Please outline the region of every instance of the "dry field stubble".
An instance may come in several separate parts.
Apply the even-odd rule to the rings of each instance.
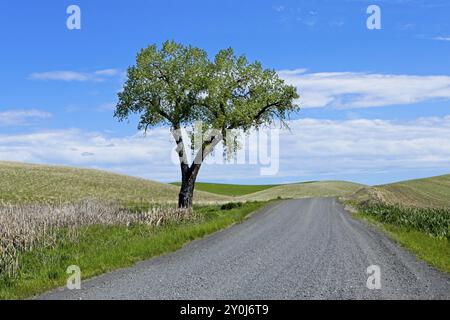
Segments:
[[[183,221],[195,219],[195,213],[191,210],[177,209],[173,207],[152,207],[143,212],[133,212],[116,205],[92,201],[85,201],[77,203],[60,205],[42,204],[9,205],[5,204],[0,205],[0,277],[14,278],[20,270],[19,253],[29,252],[38,247],[52,248],[60,241],[77,241],[84,227],[97,225],[106,226],[124,226],[129,227],[135,225],[157,226],[172,221]]]

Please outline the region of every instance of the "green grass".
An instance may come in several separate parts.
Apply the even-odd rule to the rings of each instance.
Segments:
[[[6,162],[0,162],[0,201],[11,203],[68,202],[74,202],[88,198],[127,203],[155,202],[160,203],[177,202],[179,189],[175,186],[137,178],[95,170],[56,166],[49,166]],[[220,195],[198,191],[195,195],[196,202],[221,202],[228,201],[228,198]]]
[[[450,241],[447,239],[434,237],[424,232],[383,222],[377,217],[360,211],[360,212],[353,214],[356,218],[367,221],[375,225],[403,247],[409,250],[415,254],[417,258],[427,262],[430,265],[444,272],[450,273]]]
[[[17,299],[26,298],[53,288],[64,285],[68,276],[65,272],[68,266],[77,265],[81,268],[83,280],[115,269],[129,266],[139,261],[177,250],[190,241],[204,236],[244,220],[248,215],[266,204],[262,202],[251,202],[230,210],[220,210],[220,206],[205,207],[197,208],[198,219],[194,222],[172,223],[157,227],[138,226],[130,227],[109,227],[103,226],[85,227],[77,242],[59,241],[55,248],[49,249],[42,247],[37,248],[31,252],[19,255],[20,263],[22,267],[18,278],[14,280],[4,279],[0,281],[0,299]]]
[[[216,194],[228,196],[239,196],[246,195],[272,188],[278,185],[246,185],[226,184],[204,183],[196,183],[196,190],[203,191]],[[180,186],[180,182],[175,182],[177,183],[172,183],[173,185]]]

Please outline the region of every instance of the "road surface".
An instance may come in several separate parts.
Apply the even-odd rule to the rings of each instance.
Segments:
[[[203,239],[192,242],[177,252],[139,263],[133,267],[113,272],[83,282],[81,290],[59,289],[39,297],[41,299],[268,299],[450,299],[450,277],[432,269],[373,228],[362,222],[354,220],[334,198],[285,201],[268,207],[255,214],[245,222]],[[373,265],[380,266],[380,290],[370,290],[367,286],[367,268]]]

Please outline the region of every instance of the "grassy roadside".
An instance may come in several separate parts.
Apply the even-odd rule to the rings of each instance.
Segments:
[[[426,262],[430,265],[446,273],[450,273],[450,241],[443,237],[436,237],[421,231],[415,230],[415,229],[384,222],[376,216],[367,213],[359,209],[351,214],[356,218],[370,223],[374,225],[392,239],[403,247],[416,255],[416,257]],[[349,203],[345,203],[354,208],[356,205]]]
[[[20,299],[29,297],[46,291],[64,285],[68,276],[65,271],[69,265],[76,265],[80,267],[82,272],[82,278],[85,279],[120,268],[129,266],[139,261],[177,250],[188,242],[212,233],[244,220],[251,213],[265,206],[268,202],[251,202],[230,210],[221,210],[220,206],[196,208],[197,220],[188,222],[174,222],[159,226],[149,226],[139,225],[130,227],[112,226],[92,226],[83,228],[80,236],[76,242],[63,241],[51,249],[37,248],[30,252],[21,254],[19,258],[22,266],[19,276],[15,279],[0,279],[0,299]]]

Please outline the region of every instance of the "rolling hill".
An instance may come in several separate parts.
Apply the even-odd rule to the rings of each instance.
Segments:
[[[58,166],[54,166],[7,162],[0,162],[0,201],[9,203],[66,202],[76,201],[88,198],[129,203],[149,202],[164,203],[175,203],[178,198],[179,187],[175,185],[162,183],[98,170]],[[351,194],[365,186],[353,183],[338,181],[326,181],[284,185],[233,185],[198,183],[196,188],[195,201],[201,203],[240,201],[266,201],[279,198],[298,198],[339,196]]]
[[[260,191],[272,188],[279,185],[246,185],[226,184],[208,183],[204,183],[198,182],[200,183],[196,183],[196,190],[208,192],[222,195],[231,196],[239,196],[251,194]],[[178,186],[181,184],[178,182],[171,184]]]
[[[129,203],[150,202],[177,202],[179,188],[172,185],[96,170],[67,167],[39,165],[8,162],[0,162],[0,201],[11,203],[54,202],[65,202],[76,201],[88,198],[110,201],[116,201]],[[215,194],[198,191],[195,196],[196,202],[220,202],[229,201],[227,197]]]
[[[364,185],[342,181],[325,181],[321,182],[311,182],[295,184],[282,185],[240,197],[243,201],[247,200],[263,201],[280,198],[288,199],[316,197],[329,197],[349,195],[355,193],[356,191],[365,187]]]
[[[358,201],[363,201],[371,199],[381,201],[390,204],[399,204],[406,207],[435,208],[450,208],[450,175],[434,177],[400,182],[391,184],[376,186],[358,191],[352,198]]]
[[[7,162],[0,162],[0,201],[11,203],[54,202],[68,202],[91,198],[109,201],[116,201],[130,203],[148,202],[167,203],[175,203],[178,197],[179,187],[175,185],[161,183],[152,181],[98,170]],[[361,202],[370,199],[381,200],[387,203],[426,208],[443,207],[450,207],[450,175],[400,182],[392,184],[369,187],[359,184],[342,181],[311,182],[283,185],[235,185],[198,183],[195,198],[196,203],[202,203],[240,201],[265,201],[280,198],[281,199],[317,197],[345,196]]]

